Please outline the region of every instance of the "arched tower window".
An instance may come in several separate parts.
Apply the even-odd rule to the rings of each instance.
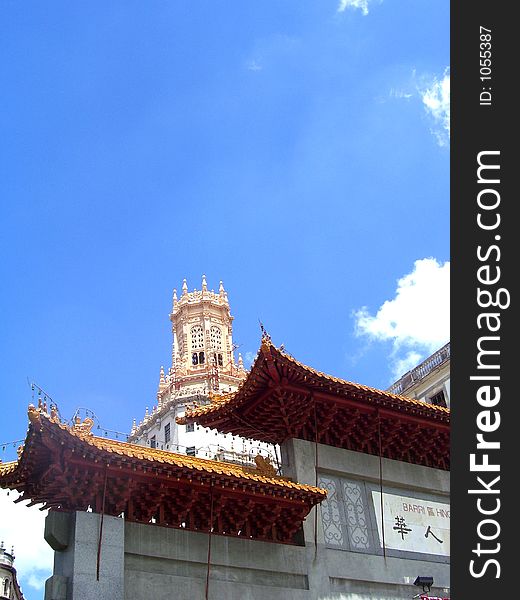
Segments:
[[[204,337],[203,328],[200,324],[192,327],[190,331],[191,335],[192,363],[192,365],[201,365],[205,363],[204,346]]]
[[[215,326],[211,326],[210,333],[210,337],[211,345],[212,349],[217,350],[222,350],[222,336],[221,329]]]
[[[8,598],[10,594],[10,582],[8,578],[5,578],[3,582],[3,596]]]
[[[215,364],[219,366],[223,366],[222,345],[222,333],[220,328],[216,326],[212,326],[210,329],[210,334],[211,348],[215,351],[213,355],[215,360]]]
[[[204,340],[203,327],[199,325],[191,327],[191,342],[192,350],[204,349]]]

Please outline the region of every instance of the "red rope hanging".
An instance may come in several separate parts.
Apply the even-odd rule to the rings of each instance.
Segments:
[[[96,580],[99,581],[100,569],[101,547],[102,541],[103,525],[105,508],[105,504],[107,481],[107,466],[105,466],[104,483],[103,489],[102,506],[101,513],[99,534],[97,554],[96,576]]]
[[[384,513],[383,490],[383,485],[382,462],[382,448],[381,429],[379,409],[376,413],[377,417],[378,435],[379,457],[379,475],[380,497],[381,524],[382,533],[383,551],[383,555],[386,561],[385,529],[384,526]]]

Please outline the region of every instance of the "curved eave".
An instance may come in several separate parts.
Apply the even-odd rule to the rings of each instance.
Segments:
[[[450,409],[429,404],[407,397],[394,394],[374,388],[334,377],[318,371],[298,361],[274,346],[270,341],[263,340],[259,353],[245,381],[235,393],[214,398],[211,404],[186,410],[185,416],[176,418],[178,424],[196,422],[204,426],[217,428],[222,427],[229,417],[240,413],[263,392],[270,387],[294,383],[282,374],[284,367],[299,375],[297,385],[308,389],[309,393],[334,396],[339,400],[348,397],[368,406],[377,406],[401,414],[411,415],[449,426],[450,418]]]
[[[29,473],[31,457],[36,453],[42,454],[42,449],[53,445],[60,446],[69,450],[78,456],[86,456],[87,452],[90,459],[101,464],[113,465],[130,464],[144,469],[179,472],[188,477],[192,474],[209,479],[216,477],[224,478],[248,488],[255,492],[264,488],[312,496],[321,499],[325,498],[326,492],[319,488],[304,484],[300,484],[278,476],[269,476],[247,467],[160,450],[75,432],[63,424],[53,420],[46,414],[36,410],[29,410],[30,423],[25,444],[19,460],[0,464],[0,487],[10,487]]]
[[[269,340],[264,339],[257,357],[244,384],[232,395],[213,398],[210,405],[187,409],[185,416],[177,419],[178,424],[196,422],[203,426],[214,428],[221,432],[278,444],[290,438],[297,438],[369,454],[380,454],[384,457],[442,469],[449,469],[450,409],[427,404],[419,401],[327,375],[303,364],[273,346]]]
[[[295,543],[295,536],[312,507],[326,498],[326,490],[294,482],[271,474],[269,465],[265,465],[265,471],[157,450],[92,436],[89,432],[87,422],[70,428],[53,417],[33,407],[29,411],[30,424],[25,444],[18,461],[0,467],[0,487],[18,490],[22,494],[18,500],[30,500],[29,506],[42,503],[44,508],[68,511],[92,510],[114,516],[124,514],[126,520],[196,531],[212,531],[217,534],[284,543]],[[214,506],[215,512],[211,518],[210,506]]]

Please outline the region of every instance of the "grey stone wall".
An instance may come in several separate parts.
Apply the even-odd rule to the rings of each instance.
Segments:
[[[319,508],[317,520],[314,509],[304,523],[303,535],[305,546],[278,544],[215,535],[211,537],[211,560],[209,574],[209,599],[218,600],[403,600],[412,598],[419,590],[411,584],[419,574],[433,576],[435,584],[433,592],[442,597],[449,586],[449,567],[445,557],[403,554],[383,556],[372,524],[371,541],[368,548],[353,550],[351,546],[332,548],[326,543],[321,513]],[[56,551],[54,573],[47,583],[45,600],[87,600],[103,598],[110,600],[201,600],[205,598],[208,550],[208,534],[126,522],[123,518],[105,517],[101,549],[99,582],[96,576],[100,516],[92,513],[49,513],[45,537]],[[409,464],[383,459],[383,489],[419,497],[449,500],[449,473]],[[347,478],[370,490],[379,484],[379,459],[374,456],[318,445],[318,471],[320,477]],[[315,484],[315,445],[301,440],[291,440],[282,446],[283,469],[302,483]]]
[[[125,529],[125,599],[132,600],[203,599],[205,595],[208,549],[208,534],[127,523]],[[248,540],[244,540],[214,535],[211,540],[211,558],[209,588],[209,599],[247,600],[251,599],[268,600],[310,598],[305,548]]]
[[[348,542],[341,543],[341,548],[333,549],[326,541],[322,515],[325,505],[312,510],[304,524],[304,534],[307,551],[311,552],[316,543],[316,561],[310,561],[310,586],[315,592],[315,598],[322,600],[330,598],[346,600],[376,599],[387,600],[412,598],[419,590],[412,583],[418,575],[434,577],[435,593],[440,596],[449,596],[449,558],[442,556],[403,552],[392,550],[383,555],[375,525],[374,507],[370,501],[369,492],[380,489],[380,466],[379,457],[323,445],[293,438],[281,446],[283,472],[301,482],[314,485],[316,481],[316,463],[318,467],[318,483],[328,478],[347,480],[364,490],[368,541],[353,551]],[[441,502],[449,503],[450,472],[383,458],[381,464],[383,493],[394,493]]]

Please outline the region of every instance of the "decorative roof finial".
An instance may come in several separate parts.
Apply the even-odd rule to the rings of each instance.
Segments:
[[[267,341],[268,343],[271,339],[270,335],[269,335],[264,326],[262,322],[259,320],[260,327],[262,334],[262,341]]]
[[[239,353],[238,356],[238,366],[240,370],[244,370],[244,366],[243,359],[241,353]]]
[[[188,290],[187,281],[185,277],[183,280],[182,290],[182,294],[183,296],[187,294],[188,292]]]
[[[178,300],[177,295],[177,291],[175,288],[173,291],[173,305],[175,305],[175,304]]]
[[[219,284],[219,295],[224,297],[225,291],[222,280],[221,280]]]
[[[131,431],[132,436],[137,430],[136,420],[134,416]]]
[[[202,276],[202,291],[205,292],[207,291],[207,286],[206,277],[204,273]]]
[[[164,384],[166,383],[165,379],[165,375],[164,368],[162,365],[160,368],[160,384]]]

